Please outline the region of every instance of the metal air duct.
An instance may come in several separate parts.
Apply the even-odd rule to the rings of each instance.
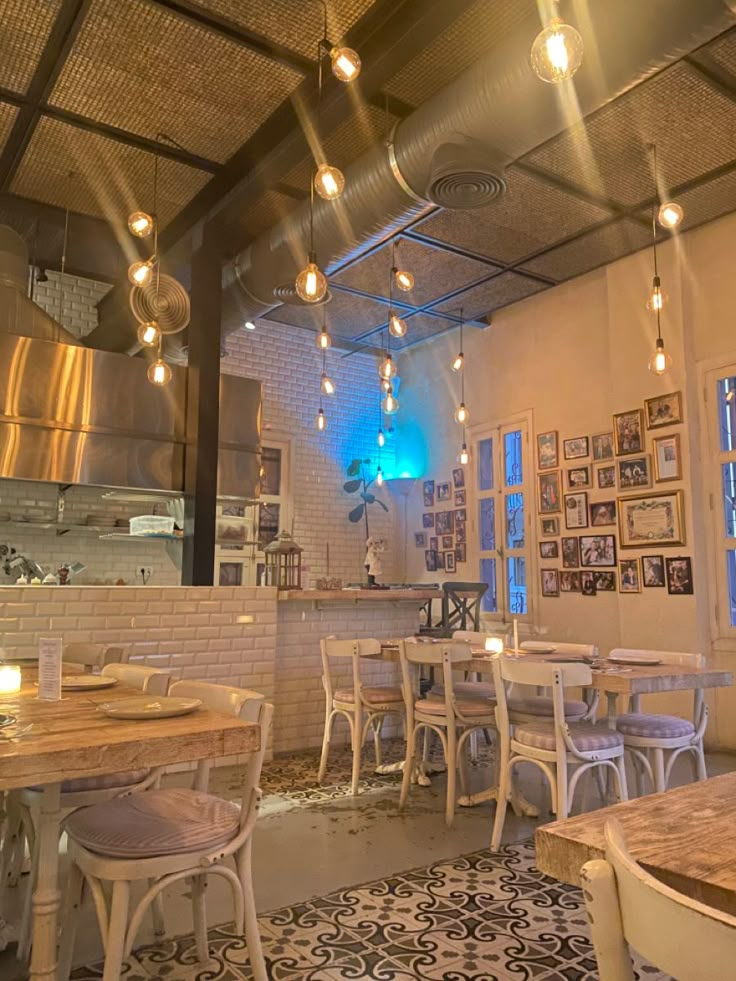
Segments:
[[[458,208],[480,207],[504,191],[503,166],[569,127],[573,102],[575,119],[592,112],[732,26],[736,20],[736,0],[593,0],[572,5],[581,15],[569,14],[584,37],[586,57],[574,80],[574,101],[569,90],[542,83],[529,68],[529,50],[540,24],[536,15],[519,31],[396,126],[390,144],[374,147],[346,170],[346,189],[337,203],[316,202],[314,224],[316,249],[322,267],[329,271],[397,231],[433,204]],[[224,270],[225,299],[222,329],[228,333],[280,303],[275,290],[292,281],[305,262],[309,222],[309,207],[304,204],[241,252]]]

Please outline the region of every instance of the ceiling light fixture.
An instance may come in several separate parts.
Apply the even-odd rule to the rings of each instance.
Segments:
[[[536,37],[532,45],[530,58],[532,68],[539,78],[545,82],[554,84],[571,79],[582,63],[584,49],[583,40],[579,32],[572,26],[563,22],[560,18],[554,18]]]
[[[150,236],[154,229],[154,218],[146,212],[140,211],[135,211],[129,215],[127,224],[130,232],[136,237],[143,238]]]
[[[459,331],[460,337],[460,347],[458,353],[452,361],[450,366],[452,371],[457,372],[462,371],[464,367],[465,361],[463,350],[463,331],[464,321],[462,307],[459,315],[461,315]]]
[[[128,273],[128,278],[132,285],[143,288],[151,284],[156,260],[155,255],[147,260],[136,261],[129,266]]]
[[[396,239],[394,239],[392,245],[392,266],[391,273],[395,284],[398,289],[405,292],[411,291],[414,287],[415,283],[415,279],[412,273],[406,270],[397,267],[396,258]]]
[[[153,347],[158,344],[161,334],[158,325],[155,321],[152,321],[139,324],[137,331],[137,338],[140,344],[145,347]]]
[[[377,444],[380,449],[385,445],[386,440],[384,432],[382,426],[379,426],[377,438]],[[380,401],[379,403],[379,411],[380,409]]]
[[[661,330],[662,294],[658,269],[656,235],[656,213],[653,205],[652,212],[653,252],[654,268],[653,287],[651,296],[652,308],[656,315],[657,321],[657,337],[654,351],[648,363],[649,370],[657,375],[663,375],[672,365],[672,358],[666,350]]]
[[[324,161],[318,165],[313,179],[314,189],[324,200],[331,201],[339,198],[344,189],[345,183],[344,175],[339,168]],[[316,123],[315,129],[317,142],[322,140],[322,108],[323,74],[322,41],[317,46],[318,83]],[[327,13],[325,8],[325,34]]]
[[[399,411],[399,403],[393,393],[393,389],[390,385],[383,401],[382,406],[383,412],[387,415],[392,415]]]
[[[323,349],[322,354],[322,369],[320,387],[322,394],[330,396],[334,395],[336,392],[336,386],[334,381],[328,375],[326,369],[326,349]]]
[[[395,240],[392,243],[392,264],[389,276],[389,304],[388,327],[389,334],[396,338],[401,338],[405,336],[408,330],[406,322],[393,311],[393,289],[394,285],[398,280],[398,272],[395,262],[395,253],[396,245]],[[411,277],[411,281],[413,286],[413,278],[411,274],[402,272],[401,275]]]
[[[327,420],[323,409],[321,405],[320,406],[317,415],[315,419],[315,428],[320,432],[324,432],[327,427]]]
[[[307,265],[296,277],[295,285],[296,291],[300,298],[308,303],[317,303],[323,299],[327,291],[327,282],[326,278],[317,265],[317,259],[314,244],[314,185],[313,182],[310,186],[309,233],[310,244]]]
[[[319,349],[324,351],[330,348],[332,343],[331,337],[327,331],[324,321],[322,327],[316,337],[316,344]]]
[[[395,377],[396,373],[396,365],[391,355],[390,351],[387,351],[386,356],[379,366],[379,375],[382,380],[387,380],[389,381]]]
[[[147,376],[150,383],[159,387],[164,387],[168,385],[172,377],[172,372],[170,367],[163,358],[162,349],[162,338],[159,334],[158,345],[158,352],[156,360],[150,364],[147,372]]]
[[[361,69],[361,60],[357,52],[346,46],[335,46],[328,40],[328,12],[325,0],[320,0],[324,13],[323,36],[319,43],[319,50],[327,53],[331,60],[332,71],[336,78],[343,82],[350,82],[357,78]]]
[[[467,447],[465,437],[465,432],[463,428],[463,440],[461,450],[457,458],[458,463],[463,466],[467,465],[470,461],[470,453]]]
[[[461,370],[460,375],[461,388],[460,397],[460,403],[456,409],[454,417],[457,422],[463,426],[463,442],[464,436],[465,426],[469,420],[470,416],[469,412],[465,404],[464,398],[465,372]],[[461,329],[464,321],[464,312],[461,307],[460,314]]]
[[[657,217],[660,225],[669,230],[674,230],[680,225],[684,217],[684,210],[681,205],[675,202],[666,202],[660,206]]]
[[[383,486],[384,480],[383,472],[379,462],[377,469],[376,478],[376,483],[379,487]]]

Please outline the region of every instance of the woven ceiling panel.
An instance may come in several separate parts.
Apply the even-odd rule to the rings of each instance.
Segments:
[[[465,317],[469,319],[480,319],[497,309],[503,307],[546,288],[544,284],[510,271],[468,290],[448,303],[441,303],[434,309],[439,312],[455,312],[458,306],[462,304]]]
[[[325,313],[329,331],[348,339],[359,337],[373,328],[385,322],[388,308],[378,302],[333,290],[331,301],[324,307],[298,306],[284,305],[266,315],[266,319],[301,327],[308,327],[320,330]]]
[[[415,58],[407,63],[383,88],[391,94],[414,106],[418,106],[448,84],[482,56],[497,47],[529,17],[537,12],[536,0],[478,0]],[[530,39],[531,46],[534,35]]]
[[[736,158],[736,104],[715,90],[687,65],[680,63],[640,85],[593,116],[528,154],[525,159],[563,179],[609,197],[629,207],[652,197],[654,186],[646,145],[653,142],[657,144],[659,167],[663,189],[672,187]]]
[[[732,29],[718,40],[712,43],[705,49],[721,67],[732,74],[736,80],[736,29]]]
[[[61,0],[45,0],[41,3],[28,0],[0,0],[0,86],[16,92],[26,92],[61,4]]]
[[[285,217],[299,203],[292,198],[275,191],[266,191],[260,196],[241,218],[237,218],[232,209],[227,213],[228,220],[244,230],[250,238],[254,238],[266,231]]]
[[[316,48],[323,35],[323,12],[320,4],[311,0],[300,2],[293,0],[213,0],[198,0],[199,6],[217,15],[224,17],[307,57],[316,59]],[[374,0],[328,0],[328,22],[329,38],[333,43],[341,40],[344,36],[372,5]]]
[[[415,276],[415,288],[408,293],[394,289],[394,298],[401,303],[416,306],[423,306],[444,295],[489,274],[493,268],[481,262],[418,243],[408,239],[402,239],[397,245],[397,266],[409,270]],[[387,245],[347,269],[332,276],[332,281],[374,295],[388,297],[389,283],[389,273],[392,263],[391,245]]]
[[[2,149],[9,134],[18,112],[16,108],[7,104],[0,103],[0,150]]]
[[[51,204],[107,219],[114,224],[124,222],[130,212],[137,208],[152,209],[154,155],[45,117],[40,120],[12,184],[12,192]],[[172,160],[161,159],[159,169],[159,197],[158,210],[162,226],[166,225],[203,186],[211,176]],[[70,171],[76,175],[70,179]]]
[[[628,219],[623,219],[581,237],[525,264],[525,269],[560,280],[572,278],[645,247],[650,243],[651,231],[646,227]]]
[[[224,163],[301,81],[301,75],[144,0],[96,0],[52,93],[52,104],[152,139],[162,131],[196,154]]]
[[[464,211],[445,210],[430,216],[416,229],[421,233],[505,263],[510,263],[574,234],[611,216],[610,212],[557,189],[511,167],[506,174],[508,188],[506,194],[484,209]]]

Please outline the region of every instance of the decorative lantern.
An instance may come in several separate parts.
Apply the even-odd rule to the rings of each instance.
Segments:
[[[296,590],[301,589],[301,557],[303,549],[297,545],[290,534],[282,530],[273,541],[264,548],[265,558],[265,586],[275,586],[283,590]]]

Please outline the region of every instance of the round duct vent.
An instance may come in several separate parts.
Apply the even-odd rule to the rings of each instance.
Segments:
[[[427,189],[427,196],[434,204],[451,209],[471,209],[485,206],[506,191],[506,183],[503,175],[504,165],[497,152],[478,143],[460,139],[456,142],[445,143],[437,149],[433,156]]]
[[[161,273],[158,284],[155,277],[148,287],[132,287],[130,293],[130,307],[137,320],[141,323],[156,321],[163,335],[179,333],[188,325],[190,318],[190,300],[186,289],[173,277]]]
[[[274,288],[273,293],[275,299],[284,304],[297,306],[310,307],[318,307],[331,300],[331,293],[328,289],[323,299],[317,303],[307,303],[301,299],[297,293],[294,282],[289,282],[278,286]]]

